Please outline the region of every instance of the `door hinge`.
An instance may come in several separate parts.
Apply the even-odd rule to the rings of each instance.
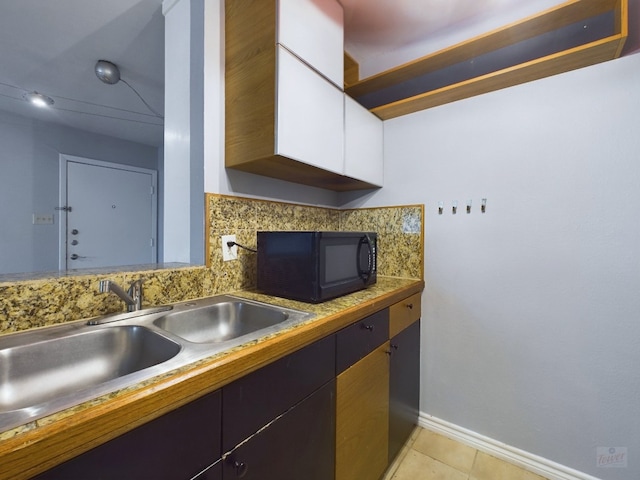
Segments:
[[[151,186],[150,189],[150,194],[153,195],[154,195],[155,191],[155,187],[153,186]]]
[[[150,242],[150,246],[152,247],[156,246],[154,245],[155,243],[155,239],[153,238],[151,238]]]

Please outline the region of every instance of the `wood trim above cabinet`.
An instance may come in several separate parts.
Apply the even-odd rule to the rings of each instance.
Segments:
[[[359,81],[359,65],[354,58],[345,51],[344,54],[344,87],[346,88]]]

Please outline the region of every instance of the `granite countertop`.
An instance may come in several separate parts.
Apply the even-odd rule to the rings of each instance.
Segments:
[[[131,387],[102,396],[29,423],[0,433],[0,478],[29,478],[34,475],[83,452],[222,386],[374,312],[387,307],[408,296],[422,291],[424,284],[423,280],[379,276],[376,284],[364,290],[319,304],[311,304],[268,296],[250,291],[229,292],[232,295],[313,313],[314,317],[292,328],[195,362],[185,367],[163,374]]]

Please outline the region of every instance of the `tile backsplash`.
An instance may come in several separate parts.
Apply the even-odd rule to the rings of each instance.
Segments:
[[[128,272],[79,274],[76,273],[33,280],[10,281],[3,278],[0,282],[0,333],[6,333],[91,317],[125,310],[124,304],[116,295],[98,293],[99,280],[110,279],[124,288],[137,278],[144,278],[144,306],[172,303],[191,298],[207,295],[211,285],[209,271],[203,267],[181,267],[173,265],[167,268],[153,266],[148,268],[132,267]]]
[[[212,194],[208,194],[206,203],[208,212],[207,231],[207,265],[211,270],[215,286],[222,291],[254,288],[256,279],[256,254],[243,249],[238,249],[238,261],[223,262],[221,236],[235,234],[237,243],[252,248],[256,248],[256,232],[260,230],[284,230],[377,231],[379,252],[378,275],[412,278],[423,278],[423,205],[416,205],[342,210]]]
[[[235,234],[238,243],[255,249],[257,230],[349,230],[378,232],[379,245],[378,275],[411,278],[423,278],[423,205],[418,205],[342,210],[206,193],[206,266],[189,266],[177,264],[119,269],[117,273],[56,274],[35,279],[21,279],[20,275],[0,275],[0,333],[6,333],[125,310],[123,302],[114,295],[98,293],[99,280],[110,279],[124,287],[137,278],[145,278],[143,306],[152,306],[255,287],[256,271],[256,254],[239,248],[238,261],[222,262],[221,235]]]

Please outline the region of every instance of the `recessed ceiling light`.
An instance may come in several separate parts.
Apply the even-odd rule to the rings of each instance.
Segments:
[[[54,100],[47,96],[34,91],[34,92],[27,93],[23,95],[24,99],[34,105],[42,108],[50,106],[54,104]]]

